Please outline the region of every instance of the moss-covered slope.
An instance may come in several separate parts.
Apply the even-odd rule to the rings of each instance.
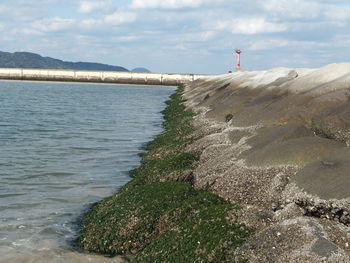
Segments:
[[[236,248],[241,245],[249,233],[248,229],[243,225],[237,222],[235,215],[238,207],[211,193],[197,190],[191,186],[188,179],[191,172],[195,167],[198,157],[184,151],[185,146],[197,139],[192,134],[194,130],[191,124],[193,113],[186,111],[181,98],[182,88],[180,87],[167,103],[167,107],[163,112],[165,120],[164,125],[165,131],[148,144],[148,151],[142,158],[141,166],[131,172],[133,180],[124,187],[120,193],[98,203],[86,214],[79,244],[83,249],[94,252],[112,255],[119,254],[133,254],[131,262],[231,262],[230,257]]]

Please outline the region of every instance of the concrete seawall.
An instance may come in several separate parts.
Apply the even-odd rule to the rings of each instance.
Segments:
[[[77,82],[106,83],[127,84],[156,85],[175,86],[193,81],[202,78],[208,77],[213,75],[189,74],[152,73],[119,72],[109,71],[99,71],[77,70],[44,69],[32,69],[10,68],[0,68],[0,79],[5,80],[17,80],[40,81],[54,81]]]
[[[239,221],[254,230],[250,238],[231,255],[230,262],[237,262],[244,257],[251,263],[308,263],[312,262],[333,263],[350,262],[350,84],[350,63],[337,63],[314,69],[296,68],[277,68],[265,71],[241,71],[192,82],[187,85],[183,97],[187,108],[199,114],[192,120],[200,139],[188,146],[186,150],[199,156],[198,166],[192,173],[191,181],[196,189],[205,189],[233,202],[240,204]]]

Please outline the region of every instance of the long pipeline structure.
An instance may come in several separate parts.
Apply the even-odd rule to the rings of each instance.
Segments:
[[[39,81],[48,81],[71,82],[81,82],[104,83],[127,84],[154,85],[176,86],[187,82],[191,82],[200,78],[206,78],[214,75],[194,74],[183,74],[161,73],[144,73],[126,72],[104,71],[74,70],[48,69],[33,69],[11,68],[0,68],[0,79],[5,80],[16,80]]]

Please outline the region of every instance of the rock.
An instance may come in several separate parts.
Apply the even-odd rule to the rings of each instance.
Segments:
[[[350,259],[343,250],[330,240],[322,225],[313,219],[299,217],[291,220],[286,220],[280,223],[268,227],[258,233],[246,241],[244,245],[238,249],[233,257],[236,260],[242,257],[249,258],[249,263],[279,263],[332,262],[336,263],[343,262],[348,262]]]
[[[350,148],[346,147],[336,151],[324,159],[314,162],[301,169],[293,179],[296,184],[305,191],[322,199],[339,199],[350,198],[350,178],[349,174],[350,168]]]

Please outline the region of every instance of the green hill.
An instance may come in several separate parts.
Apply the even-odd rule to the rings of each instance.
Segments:
[[[150,73],[151,71],[147,69],[142,67],[139,67],[132,70],[132,72],[146,73]]]
[[[115,71],[130,71],[123,67],[119,66],[115,66],[104,64],[99,63],[83,62],[69,62],[56,59],[48,57],[43,57],[37,54],[28,52],[14,52],[16,53],[2,52],[0,50],[0,67],[5,68],[32,68],[55,69],[65,69],[88,70]]]

